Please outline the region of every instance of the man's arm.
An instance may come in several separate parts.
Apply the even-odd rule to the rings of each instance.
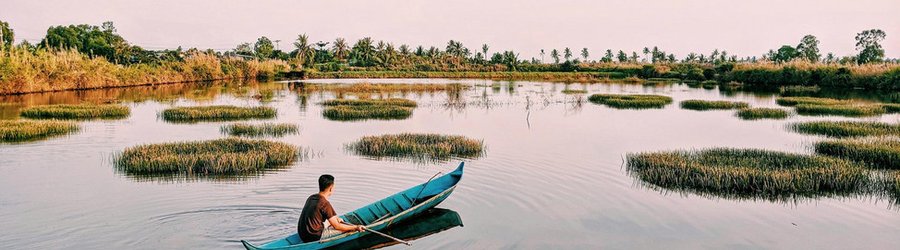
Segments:
[[[364,230],[364,226],[351,225],[344,224],[342,219],[338,216],[333,216],[327,219],[332,227],[333,227],[337,230],[344,232],[355,231],[362,231]]]

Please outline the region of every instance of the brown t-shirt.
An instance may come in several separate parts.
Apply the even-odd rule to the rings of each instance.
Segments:
[[[305,242],[319,241],[324,228],[324,221],[336,215],[333,208],[328,200],[317,193],[310,196],[307,200],[302,210],[298,224],[298,233],[301,239]]]

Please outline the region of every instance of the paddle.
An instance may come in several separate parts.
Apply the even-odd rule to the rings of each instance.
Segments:
[[[364,230],[381,236],[409,246],[411,246],[411,243],[408,242],[394,237],[387,234],[376,231],[368,228],[364,228]],[[355,225],[345,222],[341,222],[344,224],[348,225],[355,226]]]

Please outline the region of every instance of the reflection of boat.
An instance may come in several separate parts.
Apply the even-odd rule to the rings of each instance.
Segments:
[[[395,237],[409,241],[421,238],[453,228],[459,226],[463,225],[460,217],[458,213],[447,209],[435,208],[427,211],[415,218],[391,226],[382,232]],[[394,245],[400,243],[381,236],[370,234],[353,241],[347,242],[327,249],[375,249]]]
[[[410,218],[436,206],[450,195],[462,177],[464,164],[460,163],[457,169],[447,174],[400,192],[351,212],[340,216],[345,221],[352,224],[363,225],[373,230],[383,230],[394,224]],[[334,234],[325,231],[322,239],[316,242],[303,243],[296,233],[285,238],[273,241],[260,246],[255,246],[245,241],[241,241],[247,249],[320,249],[335,246],[339,244],[356,240],[371,233],[366,231]]]

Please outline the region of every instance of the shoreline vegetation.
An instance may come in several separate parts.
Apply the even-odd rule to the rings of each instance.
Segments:
[[[40,43],[14,43],[14,32],[6,22],[0,21],[4,34],[0,47],[0,95],[5,95],[70,90],[94,89],[245,78],[273,78],[294,79],[317,78],[472,78],[506,80],[531,80],[573,82],[617,81],[654,84],[680,82],[701,83],[705,88],[713,83],[767,87],[800,86],[787,89],[791,93],[817,91],[819,87],[900,90],[900,60],[885,58],[881,43],[887,34],[877,29],[865,30],[856,35],[858,55],[839,57],[831,53],[823,55],[818,52],[819,39],[811,35],[804,36],[797,46],[785,45],[760,56],[738,56],[717,49],[708,54],[693,52],[680,57],[656,47],[646,47],[640,52],[608,49],[592,57],[588,48],[582,48],[577,55],[570,48],[541,51],[540,58],[520,58],[520,53],[509,50],[492,50],[486,43],[478,49],[470,49],[458,41],[450,40],[445,47],[399,45],[366,37],[353,42],[338,37],[331,42],[313,43],[306,34],[298,35],[290,52],[276,49],[275,42],[264,36],[251,43],[243,43],[228,51],[201,50],[196,48],[184,49],[147,50],[131,43],[118,34],[112,22],[106,22],[99,26],[85,24],[50,27]]]

